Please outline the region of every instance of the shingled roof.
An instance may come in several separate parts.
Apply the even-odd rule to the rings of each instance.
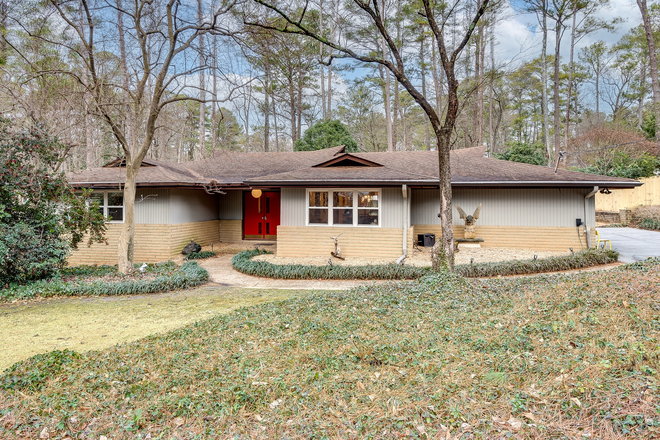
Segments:
[[[323,150],[302,152],[258,153],[246,153],[219,151],[207,159],[181,164],[172,164],[152,160],[138,172],[137,186],[204,186],[212,183],[215,187],[275,186],[291,186],[398,185],[402,184],[432,186],[438,183],[438,157],[435,151],[378,152],[368,153],[346,153],[343,146]],[[631,188],[642,185],[636,180],[569,171],[560,169],[556,173],[548,167],[506,161],[485,157],[485,146],[451,151],[452,187],[578,187]],[[87,170],[69,177],[70,182],[75,186],[113,187],[124,182],[125,173],[115,160],[105,167]]]

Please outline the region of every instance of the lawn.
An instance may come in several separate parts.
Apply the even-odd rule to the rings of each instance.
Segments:
[[[449,434],[462,438],[648,438],[660,436],[658,380],[660,315],[660,260],[601,272],[470,281],[444,273],[417,281],[383,284],[342,292],[317,293],[240,309],[163,335],[152,336],[106,350],[82,354],[56,353],[18,365],[1,380],[6,391],[0,391],[0,438],[36,437],[45,432],[54,437],[165,438],[446,438]]]
[[[82,351],[107,348],[119,343],[135,340],[154,333],[166,332],[198,320],[206,319],[220,313],[226,313],[237,308],[290,297],[293,292],[280,290],[225,288],[216,286],[208,286],[195,289],[159,294],[104,297],[67,298],[4,304],[0,304],[0,372],[15,362],[44,351],[67,349]]]

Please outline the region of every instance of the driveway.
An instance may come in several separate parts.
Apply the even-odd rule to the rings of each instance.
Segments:
[[[660,257],[660,232],[631,228],[597,228],[601,238],[611,240],[613,249],[619,252],[619,261],[627,263],[643,260],[649,257]]]

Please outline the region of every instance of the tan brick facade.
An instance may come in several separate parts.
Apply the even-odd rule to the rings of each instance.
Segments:
[[[484,239],[482,247],[493,247],[527,249],[542,251],[567,251],[571,246],[576,252],[587,247],[584,228],[580,228],[579,236],[577,227],[528,227],[506,226],[476,226],[476,236]],[[414,239],[418,234],[431,233],[435,234],[437,239],[441,236],[441,227],[437,225],[414,225]],[[454,226],[454,237],[459,238],[463,237],[464,226]],[[592,243],[595,243],[595,234],[592,230]]]
[[[339,238],[339,245],[344,256],[351,257],[398,258],[402,253],[402,245],[403,233],[401,228],[343,227],[334,227],[316,226],[310,227],[286,226],[278,225],[277,256],[289,257],[330,256],[330,252],[334,250],[332,237],[342,234]]]
[[[226,243],[241,243],[243,239],[242,224],[243,220],[220,220],[220,238],[221,242]]]
[[[165,261],[179,254],[185,245],[192,240],[203,246],[220,242],[220,220],[211,221],[168,225],[152,224],[136,224],[135,229],[135,249],[134,262],[139,263],[146,262],[150,263]],[[68,260],[69,265],[73,266],[86,264],[93,265],[108,264],[112,265],[117,264],[118,252],[117,246],[123,224],[108,224],[106,235],[109,245],[99,244],[93,244],[90,248],[85,244],[81,244],[78,250],[73,251]]]

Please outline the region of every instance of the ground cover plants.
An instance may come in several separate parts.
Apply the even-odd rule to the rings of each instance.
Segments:
[[[61,269],[50,278],[20,285],[15,284],[7,285],[5,289],[0,290],[0,301],[8,301],[20,299],[31,299],[39,297],[103,295],[116,295],[139,294],[170,291],[192,287],[208,282],[208,272],[195,262],[186,262],[179,266],[172,262],[158,264],[146,265],[142,272],[137,270],[130,274],[126,275],[119,273],[116,266],[81,266]]]
[[[634,226],[642,229],[655,230],[660,230],[660,206],[640,206],[632,210],[632,226]]]
[[[254,256],[272,252],[262,249],[254,249],[241,252],[232,258],[232,266],[238,271],[248,275],[284,279],[354,279],[373,280],[416,279],[430,273],[430,267],[390,264],[383,265],[349,266],[330,265],[318,266],[294,265],[295,264],[279,265],[264,261],[253,260]],[[456,273],[466,277],[484,277],[516,275],[578,269],[616,262],[618,256],[617,252],[593,249],[588,249],[574,254],[543,259],[522,261],[518,260],[492,263],[484,263],[456,265]]]
[[[660,260],[656,259],[599,272],[482,280],[470,280],[448,273],[426,276],[417,281],[376,284],[345,292],[325,292],[243,309],[170,332],[100,352],[51,354],[14,365],[0,381],[0,438],[35,438],[44,432],[52,437],[97,438],[102,434],[114,438],[350,438],[544,438],[651,438],[660,435],[658,379],[660,316]]]
[[[199,252],[194,252],[187,255],[187,260],[205,259],[213,257],[217,254],[216,253],[212,251],[201,251]]]

